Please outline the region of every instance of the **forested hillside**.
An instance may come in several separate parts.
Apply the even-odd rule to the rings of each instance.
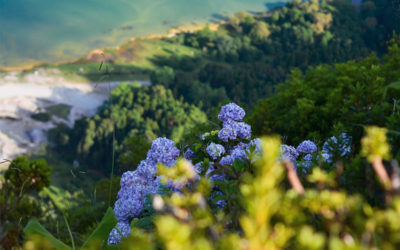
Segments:
[[[199,124],[205,123],[207,119],[205,114],[198,108],[173,97],[171,90],[159,85],[144,87],[132,84],[122,84],[111,92],[109,101],[105,102],[96,116],[78,121],[72,129],[62,126],[50,131],[51,140],[55,143],[55,150],[63,155],[65,159],[77,160],[84,168],[96,170],[107,175],[111,172],[112,162],[115,158],[116,165],[121,165],[121,171],[131,169],[143,159],[151,141],[160,136],[171,138],[178,142],[182,139],[183,135]]]
[[[152,82],[162,84],[172,89],[176,97],[183,96],[187,101],[200,105],[206,110],[215,105],[214,96],[218,95],[220,100],[224,100],[226,95],[232,100],[250,108],[261,98],[273,93],[274,85],[285,80],[293,68],[304,70],[309,66],[324,63],[335,63],[364,57],[374,52],[380,55],[385,52],[393,31],[400,31],[399,22],[395,22],[399,17],[398,9],[392,8],[387,8],[389,2],[382,1],[370,1],[362,3],[361,10],[347,1],[310,1],[303,3],[295,1],[273,11],[256,15],[241,12],[232,17],[215,32],[206,29],[195,33],[184,33],[172,38],[171,42],[183,44],[190,47],[201,49],[203,53],[192,57],[184,56],[175,56],[159,58],[157,62],[161,67],[152,74]],[[390,22],[388,16],[393,17]]]

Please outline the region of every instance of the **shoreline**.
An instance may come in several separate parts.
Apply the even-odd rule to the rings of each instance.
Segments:
[[[4,67],[0,66],[0,71],[6,72],[19,71],[27,71],[32,70],[43,65],[49,65],[57,67],[63,64],[72,64],[82,59],[87,59],[90,55],[95,54],[103,53],[104,49],[115,48],[119,48],[123,44],[129,41],[133,41],[137,39],[151,39],[170,38],[175,36],[180,33],[192,33],[203,29],[208,26],[212,31],[216,31],[220,26],[227,22],[223,20],[221,20],[216,23],[211,23],[209,22],[197,25],[191,26],[177,26],[179,27],[169,29],[166,33],[162,34],[152,34],[148,35],[131,37],[126,40],[115,46],[109,47],[96,48],[91,50],[85,55],[72,60],[61,61],[53,63],[41,62],[33,63],[21,66],[11,67]]]
[[[34,152],[40,148],[42,144],[47,142],[47,131],[55,127],[61,123],[72,128],[76,120],[95,115],[98,109],[109,97],[110,90],[118,86],[122,81],[99,82],[90,82],[82,84],[73,80],[69,80],[63,77],[61,72],[57,73],[50,69],[44,69],[33,73],[24,74],[21,72],[8,72],[5,77],[0,77],[0,162],[4,159],[11,159],[18,155],[23,155],[30,152]],[[47,114],[48,118],[42,120],[34,117],[35,114]],[[143,86],[151,85],[151,81],[131,81],[138,83]],[[2,168],[0,164],[0,173]]]

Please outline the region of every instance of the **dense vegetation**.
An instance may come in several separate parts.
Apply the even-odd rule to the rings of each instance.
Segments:
[[[116,248],[105,243],[118,243],[120,238],[126,238],[118,247],[129,249],[231,248],[236,249],[349,249],[372,248],[395,249],[399,247],[399,207],[397,182],[398,170],[396,160],[400,160],[399,128],[400,122],[400,42],[393,32],[400,32],[400,5],[398,0],[381,0],[365,1],[358,8],[347,1],[295,1],[273,11],[253,15],[243,12],[229,18],[214,31],[208,28],[194,33],[180,33],[175,36],[149,42],[153,49],[161,44],[168,48],[168,53],[156,55],[149,59],[154,67],[140,72],[151,76],[152,87],[126,83],[113,90],[96,116],[77,121],[72,129],[61,125],[49,132],[48,158],[66,161],[75,182],[80,182],[82,191],[50,186],[49,177],[51,169],[45,162],[18,158],[12,162],[0,183],[0,248],[25,245],[27,249],[93,247]],[[124,63],[130,45],[123,45],[124,53],[105,52],[106,74],[89,72],[86,76],[90,79],[94,76],[123,78],[141,70]],[[251,137],[249,126],[241,121],[244,115],[240,109],[232,108],[232,114],[216,117],[221,105],[231,101],[241,104],[251,114],[244,120],[251,125],[255,135],[280,134],[285,145],[279,146],[282,141],[273,136],[262,142]],[[89,172],[105,178],[112,172],[110,180],[103,179],[93,186],[84,180]],[[44,172],[41,188],[24,188],[39,181],[36,172]],[[33,220],[28,225],[23,236],[21,232],[29,218],[36,218],[49,232]],[[85,67],[85,60],[61,67]],[[376,128],[364,129],[369,125],[387,127],[389,132]],[[178,154],[190,161],[175,161]],[[177,149],[173,142],[156,137],[168,137],[177,143]],[[97,72],[98,65],[91,64],[87,66]],[[159,184],[157,176],[169,177]],[[28,209],[22,217],[20,209]],[[114,212],[106,209],[114,206]]]
[[[397,130],[400,124],[399,107],[400,92],[398,92],[400,75],[400,40],[396,38],[392,42],[387,55],[380,59],[374,55],[357,62],[351,61],[344,63],[331,65],[325,64],[310,68],[303,74],[298,70],[293,70],[289,80],[279,85],[274,95],[259,102],[253,111],[252,116],[249,120],[254,130],[258,134],[278,133],[288,138],[288,143],[298,143],[304,139],[322,140],[339,129],[344,128],[356,136],[358,142],[361,137],[362,129],[359,125],[377,125],[385,127],[391,130]],[[397,138],[391,138],[396,155],[400,145],[396,143]]]
[[[400,69],[400,40],[393,40],[387,55],[380,59],[375,56],[371,56],[356,63],[352,61],[333,65],[321,65],[310,69],[303,75],[298,69],[292,72],[291,79],[277,86],[277,92],[272,96],[259,102],[253,111],[249,121],[255,133],[260,135],[269,134],[280,134],[288,144],[297,144],[306,138],[320,143],[333,135],[337,136],[344,131],[353,137],[353,146],[357,151],[360,147],[360,142],[365,126],[370,125],[385,127],[389,129],[388,137],[391,144],[392,155],[398,160],[400,160],[399,128],[400,122],[399,103]],[[351,181],[347,188],[364,194],[372,201],[380,203],[377,193],[366,189],[362,184],[368,182],[370,175],[361,165],[360,159],[355,158],[342,163],[347,173],[351,175]]]
[[[10,249],[20,244],[23,226],[33,217],[39,218],[44,215],[41,202],[38,195],[39,192],[50,185],[50,176],[52,169],[44,159],[31,161],[27,158],[23,156],[19,156],[12,161],[4,174],[4,179],[0,184],[0,248]]]
[[[65,158],[77,159],[83,169],[90,169],[109,174],[114,159],[125,170],[137,165],[140,160],[144,158],[149,143],[158,136],[163,136],[180,141],[185,132],[202,123],[206,122],[206,117],[204,113],[194,106],[175,99],[170,91],[162,86],[141,87],[137,84],[121,84],[111,92],[109,101],[105,102],[96,116],[76,121],[74,128],[70,129],[65,126],[60,126],[50,132],[51,140],[55,143],[57,151],[63,154]],[[115,149],[115,158],[112,154]]]
[[[386,19],[387,15],[392,16],[397,21],[400,15],[398,3],[393,2],[393,8],[387,8],[388,4],[377,1],[364,2],[359,13],[356,7],[347,1],[308,1],[304,3],[294,1],[281,8],[255,16],[242,12],[232,17],[216,31],[206,29],[193,33],[183,33],[170,40],[174,43],[183,44],[190,47],[201,49],[203,52],[192,57],[179,55],[159,58],[155,60],[162,67],[154,71],[151,78],[153,83],[160,83],[172,89],[176,97],[183,96],[187,101],[200,105],[206,110],[215,105],[214,96],[218,96],[222,102],[226,97],[247,107],[251,107],[261,98],[272,93],[274,84],[285,81],[292,68],[305,69],[311,65],[317,65],[321,63],[335,63],[366,56],[373,51],[382,54],[386,49],[386,43],[392,34],[393,30],[400,32],[400,25]],[[374,27],[370,22],[376,22]]]
[[[177,160],[179,151],[169,139],[161,138],[154,140],[146,158],[135,171],[128,171],[121,177],[121,187],[113,213],[109,210],[97,228],[81,248],[124,249],[263,249],[368,249],[372,248],[395,249],[400,245],[398,234],[400,229],[397,222],[400,218],[398,188],[399,168],[394,163],[390,167],[393,174],[389,175],[381,160],[391,160],[390,148],[386,136],[386,128],[368,127],[361,143],[361,151],[356,151],[351,142],[343,137],[327,140],[322,150],[318,150],[317,145],[310,141],[304,141],[296,148],[286,145],[281,145],[278,137],[250,140],[249,126],[242,122],[245,112],[234,103],[222,107],[219,117],[223,124],[223,129],[206,133],[183,154],[186,159]],[[344,170],[339,160],[348,160],[359,158],[364,168],[374,170],[381,186],[380,193],[385,195],[379,205],[370,204],[362,193],[352,192],[340,184],[352,178]],[[37,223],[32,220],[24,230],[29,240],[25,245],[35,249],[50,247],[69,249],[77,247],[73,242],[71,247],[56,239]],[[365,182],[367,186],[374,181],[370,179]],[[110,233],[110,225],[116,226]]]

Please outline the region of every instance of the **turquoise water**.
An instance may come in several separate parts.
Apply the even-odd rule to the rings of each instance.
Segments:
[[[13,67],[26,65],[39,62],[57,62],[71,60],[87,54],[91,49],[107,46],[114,46],[120,44],[129,37],[161,33],[179,25],[190,25],[207,22],[221,15],[229,15],[241,10],[252,11],[264,11],[269,6],[273,6],[277,4],[276,0],[0,0],[0,67]]]

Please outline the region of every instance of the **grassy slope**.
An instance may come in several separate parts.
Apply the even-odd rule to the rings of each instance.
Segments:
[[[193,56],[202,52],[200,50],[170,42],[162,38],[136,38],[124,43],[119,47],[103,49],[104,53],[104,63],[100,69],[102,59],[94,60],[90,60],[83,58],[71,63],[56,65],[41,65],[40,67],[59,69],[67,79],[80,80],[84,79],[97,82],[98,81],[112,80],[116,81],[121,80],[148,80],[150,71],[154,70],[157,66],[153,61],[159,57],[166,57],[171,55],[186,56]],[[106,71],[109,72],[107,77],[103,76]]]

